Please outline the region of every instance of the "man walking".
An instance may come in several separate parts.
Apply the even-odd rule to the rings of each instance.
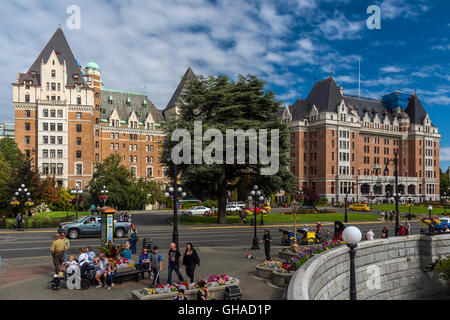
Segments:
[[[51,249],[50,249],[52,254],[54,267],[55,269],[55,273],[56,277],[59,273],[61,264],[64,262],[63,259],[64,253],[66,249],[66,245],[64,241],[64,240],[61,239],[59,234],[55,234],[55,240],[52,244]]]
[[[408,221],[406,221],[404,225],[405,229],[405,235],[410,235],[411,226],[410,225]]]
[[[154,277],[152,285],[153,286],[160,283],[160,279],[159,275],[162,270],[162,256],[158,251],[158,247],[154,246],[150,257],[151,263],[151,270],[153,274]]]
[[[170,249],[168,255],[168,283],[171,284],[172,282],[172,272],[175,271],[179,280],[179,281],[183,282],[184,280],[179,270],[182,266],[182,262],[181,255],[174,242],[173,241],[170,245]]]

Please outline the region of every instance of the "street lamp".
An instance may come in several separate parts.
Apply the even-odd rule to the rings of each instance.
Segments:
[[[25,184],[21,184],[20,186],[14,194],[15,194],[16,198],[19,202],[19,211],[21,214],[23,220],[23,211],[22,209],[25,204],[26,200],[30,197],[30,193],[28,189],[26,188]],[[27,213],[27,217],[28,219],[28,215]],[[19,225],[19,229],[21,229],[20,227]]]
[[[254,231],[253,244],[251,248],[253,250],[255,250],[260,249],[257,237],[256,219],[257,215],[256,210],[258,200],[261,201],[265,200],[263,195],[262,195],[261,191],[258,190],[258,186],[254,184],[253,189],[248,197],[248,200],[251,201],[253,200],[254,208],[253,212],[254,216],[253,221],[254,227]]]
[[[79,185],[77,183],[76,188],[71,190],[71,194],[75,196],[74,200],[75,202],[76,219],[78,219],[78,205],[82,200],[81,196],[79,199],[78,195],[80,195],[84,192],[83,191],[79,189]]]
[[[429,226],[429,234],[432,234],[433,232],[433,228],[432,224],[431,215],[432,209],[433,209],[431,205],[428,206],[429,216],[430,223]]]
[[[395,204],[395,213],[396,217],[395,232],[395,236],[398,236],[399,227],[399,200],[400,194],[398,188],[398,154],[396,151],[394,159],[387,159],[386,166],[384,170],[384,173],[386,177],[389,173],[388,163],[393,162],[394,166],[395,186],[395,191],[393,195],[394,196]]]
[[[412,198],[410,195],[408,198],[408,220],[411,220],[411,210],[412,202]]]
[[[168,198],[171,196],[173,197],[173,231],[172,242],[176,243],[175,244],[178,249],[179,240],[178,227],[178,197],[182,198],[187,196],[186,195],[185,191],[184,193],[181,186],[178,186],[177,179],[177,168],[174,164],[174,175],[173,186],[169,187],[167,192],[166,190],[165,195],[165,197]]]
[[[444,193],[444,196],[442,197],[444,200],[444,213],[443,213],[445,217],[447,215],[446,210],[449,197],[450,198],[449,194],[448,196],[447,193]]]
[[[350,189],[353,189],[355,185],[353,182],[352,183],[351,187],[348,187],[347,191],[346,189],[345,204],[345,221],[347,224],[348,220],[347,210],[348,202],[348,195],[350,191]]]
[[[345,228],[342,234],[343,241],[345,241],[350,250],[349,249],[350,259],[350,300],[357,300],[356,292],[355,257],[355,249],[359,241],[361,240],[362,236],[361,232],[358,228],[353,226],[350,226]]]
[[[101,192],[102,194],[103,206],[106,206],[107,195],[109,191],[106,188],[106,186],[103,186]],[[78,186],[77,187],[78,189]]]

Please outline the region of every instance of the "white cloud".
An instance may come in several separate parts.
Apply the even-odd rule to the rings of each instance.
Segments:
[[[360,32],[363,26],[363,21],[352,21],[348,20],[342,12],[335,11],[333,17],[330,17],[320,24],[319,28],[322,32],[324,37],[328,39],[333,40],[354,39],[360,37]]]
[[[440,149],[440,153],[439,155],[440,161],[450,161],[450,147],[441,147]]]
[[[381,71],[385,73],[399,73],[404,71],[404,69],[394,66],[388,66],[381,68]]]

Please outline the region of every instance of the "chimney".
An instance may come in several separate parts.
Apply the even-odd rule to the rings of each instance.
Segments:
[[[343,97],[343,88],[344,87],[340,86],[338,88],[340,92],[340,93]]]

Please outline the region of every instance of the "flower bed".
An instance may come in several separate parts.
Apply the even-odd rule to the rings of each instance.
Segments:
[[[167,285],[160,284],[153,288],[146,288],[139,290],[132,291],[133,298],[140,300],[172,300],[177,295],[177,291],[181,288],[185,290],[185,294],[189,300],[196,300],[196,295],[199,288],[196,284],[184,282],[178,282],[171,285],[167,284]],[[227,275],[212,275],[205,281],[210,295],[209,299],[223,300],[223,293],[226,287],[230,285],[239,285],[239,280]]]
[[[283,269],[277,269],[273,270],[272,275],[272,280],[274,284],[280,287],[287,287],[291,278],[295,272],[293,270],[287,269],[281,268]]]
[[[291,265],[290,269],[294,271],[298,269],[302,264],[308,260],[313,256],[322,252],[327,251],[333,248],[341,246],[346,243],[342,241],[332,241],[330,242],[326,242],[320,245],[307,248],[299,250],[298,254],[288,259],[286,262],[287,265]]]

